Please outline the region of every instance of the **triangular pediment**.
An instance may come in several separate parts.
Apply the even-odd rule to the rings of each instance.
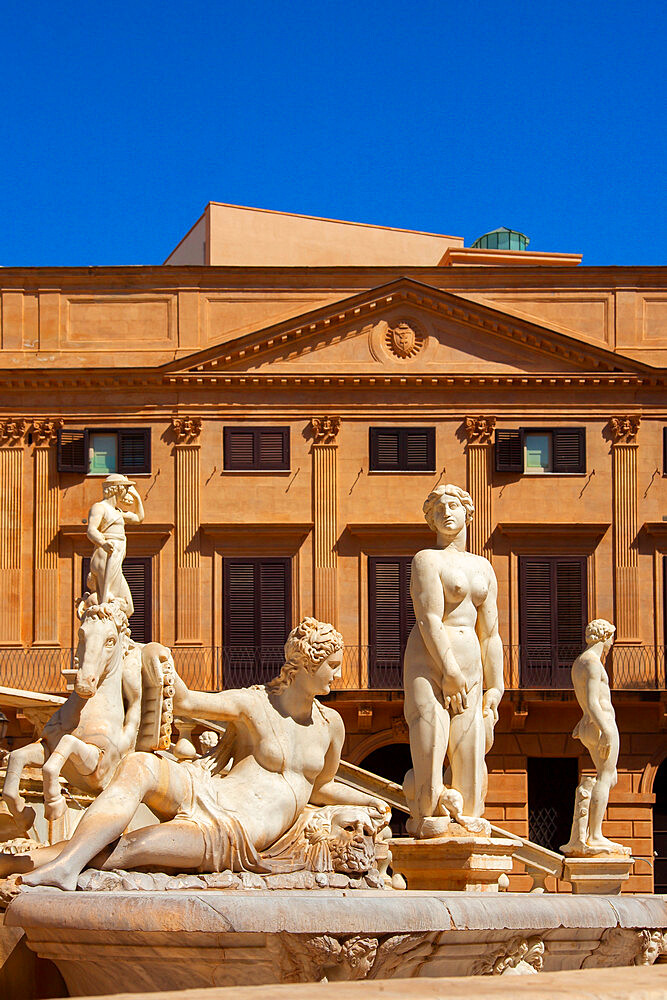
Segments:
[[[401,278],[391,283],[320,308],[232,340],[169,365],[164,370],[165,375],[204,378],[208,376],[253,374],[283,376],[305,375],[342,377],[386,374],[412,376],[442,375],[463,376],[604,373],[643,373],[650,370],[641,363],[523,318],[407,278]]]

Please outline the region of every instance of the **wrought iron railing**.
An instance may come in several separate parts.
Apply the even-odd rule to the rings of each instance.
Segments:
[[[172,650],[177,671],[189,687],[202,690],[216,690],[241,687],[265,682],[278,674],[283,662],[283,646],[259,647],[237,647],[175,646]],[[570,667],[582,646],[524,646],[504,646],[504,676],[506,689],[571,690]],[[73,669],[73,650],[66,648],[0,648],[0,686],[65,695],[69,678],[66,672]],[[401,690],[403,685],[402,657],[398,651],[392,654],[373,647],[362,645],[345,647],[340,677],[334,681],[333,690]],[[613,690],[665,690],[665,646],[616,644],[607,657],[606,666]]]

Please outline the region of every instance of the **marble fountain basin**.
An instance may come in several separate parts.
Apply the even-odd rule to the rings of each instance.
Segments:
[[[567,970],[652,963],[667,944],[667,896],[588,896],[512,893],[486,894],[358,889],[272,890],[61,891],[55,888],[26,888],[8,906],[5,924],[25,929],[28,947],[57,965],[72,996],[124,992],[333,980],[437,977]]]

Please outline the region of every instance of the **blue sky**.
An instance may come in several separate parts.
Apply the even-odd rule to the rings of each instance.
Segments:
[[[665,45],[665,5],[660,2],[450,2],[268,2],[89,2],[4,4],[0,165],[0,265],[160,264],[210,200],[459,235],[469,243],[487,230],[504,225],[529,234],[532,249],[584,253],[584,264],[667,264]]]

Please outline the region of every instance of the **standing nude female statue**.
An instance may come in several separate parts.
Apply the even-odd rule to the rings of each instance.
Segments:
[[[407,642],[404,661],[405,713],[408,724],[413,770],[407,774],[404,789],[412,812],[407,831],[416,838],[439,836],[446,831],[452,815],[459,823],[482,817],[488,777],[484,758],[493,741],[493,729],[498,717],[498,705],[504,692],[502,646],[497,623],[497,583],[493,569],[487,559],[466,551],[466,527],[475,512],[469,493],[454,485],[444,485],[431,492],[423,506],[426,521],[437,536],[436,547],[418,552],[412,561],[411,592],[416,620]],[[450,766],[452,787],[446,787],[443,772],[446,755]],[[482,831],[480,824],[471,823],[469,829]]]
[[[122,760],[110,784],[89,807],[69,842],[34,852],[22,862],[23,882],[32,885],[51,885],[75,890],[79,873],[91,862],[104,869],[142,867],[213,872],[227,869],[266,872],[272,869],[262,854],[291,828],[309,802],[319,805],[339,804],[370,806],[386,815],[388,807],[379,799],[335,782],[345,731],[340,714],[315,699],[327,693],[342,664],[343,640],[332,626],[307,618],[290,633],[285,646],[285,663],[279,676],[266,685],[214,693],[192,691],[176,676],[173,710],[180,715],[225,721],[232,730],[233,765],[229,771],[211,774],[196,761],[177,762],[151,753],[134,752]],[[143,801],[164,822],[126,834],[122,833]]]

